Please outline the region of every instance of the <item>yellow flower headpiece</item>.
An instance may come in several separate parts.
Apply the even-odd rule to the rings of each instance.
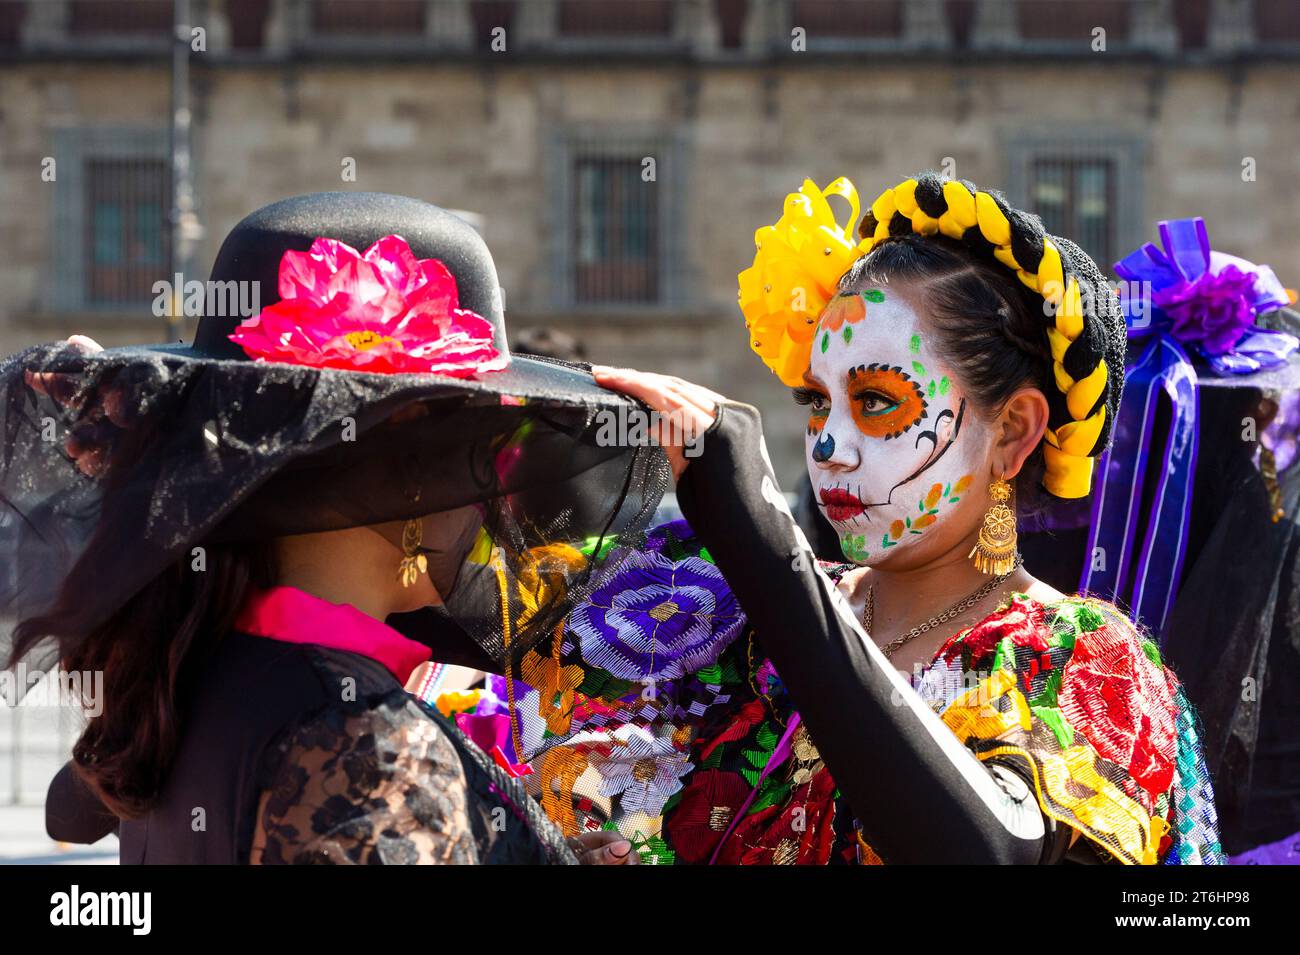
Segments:
[[[758,230],[755,237],[757,249],[753,265],[739,275],[739,301],[754,350],[788,387],[799,386],[810,363],[812,341],[820,313],[836,292],[839,279],[855,260],[901,228],[922,235],[941,234],[961,240],[975,227],[992,248],[992,255],[1053,308],[1047,331],[1056,384],[1064,396],[1071,420],[1046,430],[1044,450],[1046,464],[1045,487],[1059,498],[1085,497],[1090,488],[1094,450],[1099,452],[1106,423],[1108,367],[1103,355],[1087,355],[1088,372],[1076,378],[1066,370],[1066,353],[1082,334],[1086,317],[1078,277],[1064,266],[1060,251],[1049,235],[1035,235],[1029,245],[1042,253],[1036,265],[1019,261],[1013,247],[1013,225],[1003,202],[990,193],[970,190],[963,182],[931,177],[930,188],[936,191],[926,213],[917,202],[918,179],[910,178],[877,196],[864,220],[864,238],[859,242],[852,226],[859,216],[858,194],[850,181],[842,177],[821,190],[811,180],[786,197],[783,215],[776,224]],[[846,226],[838,225],[828,199],[835,196],[847,199],[852,211]]]
[[[852,231],[861,211],[857,190],[847,178],[841,177],[822,190],[806,179],[800,191],[786,196],[783,215],[776,224],[759,229],[754,236],[757,248],[753,266],[739,274],[739,302],[750,334],[751,347],[788,387],[798,387],[809,364],[813,336],[819,316],[836,291],[838,280],[855,260],[870,247],[869,241],[860,243]],[[838,224],[827,198],[836,196],[848,199],[851,214],[844,226]]]

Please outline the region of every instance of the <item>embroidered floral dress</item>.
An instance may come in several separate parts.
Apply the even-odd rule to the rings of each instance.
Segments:
[[[682,521],[652,530],[640,564],[624,567],[571,616],[561,637],[527,655],[518,681],[493,680],[486,692],[445,695],[439,704],[468,734],[523,778],[565,835],[614,827],[635,842],[645,861],[654,863],[811,864],[880,862],[807,733],[774,665],[763,654],[761,629],[745,621],[717,570]],[[1133,863],[1218,863],[1212,794],[1190,706],[1155,648],[1112,605],[1076,597],[1045,605],[1018,593],[977,625],[950,638],[915,682],[920,695],[977,758],[1007,767],[1031,784],[1043,815],[1062,824],[1054,858]],[[852,565],[823,565],[835,581]],[[1071,829],[1084,837],[1069,849]],[[507,696],[516,700],[513,725]]]

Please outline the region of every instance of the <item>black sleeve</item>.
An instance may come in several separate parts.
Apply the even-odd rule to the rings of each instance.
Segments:
[[[1036,863],[1055,860],[1070,830],[1058,832],[1038,808],[1033,788],[1009,767],[982,763],[968,752],[867,638],[841,594],[817,565],[774,480],[756,408],[728,402],[703,438],[701,456],[690,462],[678,487],[678,500],[687,519],[716,561],[756,629],[839,788],[861,822],[867,840],[887,863]]]
[[[58,841],[77,844],[92,844],[118,830],[119,818],[103,804],[92,790],[77,774],[72,763],[68,762],[57,772],[48,789],[45,809],[46,831],[50,837]]]

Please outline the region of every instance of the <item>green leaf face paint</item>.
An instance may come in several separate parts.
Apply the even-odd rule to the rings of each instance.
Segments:
[[[866,548],[865,534],[845,534],[840,537],[840,544],[842,552],[848,561],[858,564],[867,564],[870,553]]]

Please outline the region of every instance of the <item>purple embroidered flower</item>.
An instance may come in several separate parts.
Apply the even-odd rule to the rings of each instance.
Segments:
[[[635,552],[595,588],[590,598],[572,611],[567,626],[579,638],[582,660],[624,679],[641,681],[675,679],[711,664],[740,631],[745,619],[722,575],[712,563],[691,555],[676,562],[656,552]]]

